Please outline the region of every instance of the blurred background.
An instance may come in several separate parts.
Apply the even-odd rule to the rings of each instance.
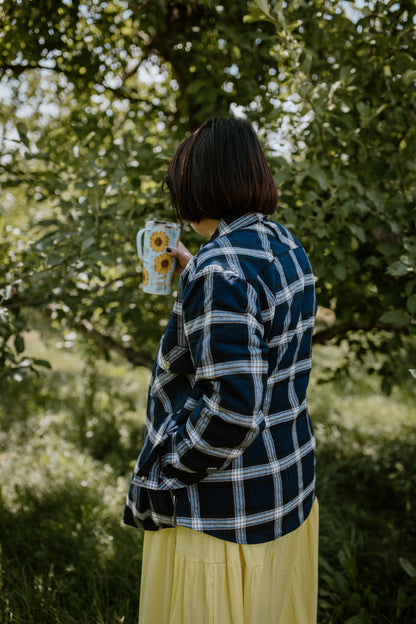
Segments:
[[[318,493],[321,515],[319,624],[415,623],[416,619],[416,378],[416,318],[416,6],[413,0],[280,0],[230,1],[110,0],[2,0],[0,10],[0,621],[21,624],[136,623],[140,583],[141,533],[121,525],[126,490],[142,438],[150,368],[174,299],[143,294],[134,236],[147,218],[174,219],[167,195],[160,188],[167,165],[180,141],[213,114],[247,118],[255,126],[279,190],[279,204],[273,218],[291,229],[304,245],[314,267],[319,305],[309,402],[318,444]],[[202,241],[185,225],[181,239],[195,253]]]

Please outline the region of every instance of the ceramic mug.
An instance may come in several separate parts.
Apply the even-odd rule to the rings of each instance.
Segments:
[[[170,294],[176,262],[176,259],[166,252],[167,247],[177,247],[179,243],[180,231],[180,225],[175,223],[154,220],[145,222],[145,227],[139,230],[136,239],[138,256],[143,262],[143,292],[153,294]]]

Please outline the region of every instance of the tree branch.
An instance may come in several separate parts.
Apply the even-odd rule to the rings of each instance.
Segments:
[[[153,358],[141,353],[135,349],[122,344],[118,342],[112,337],[95,329],[90,321],[76,317],[72,318],[66,315],[65,319],[69,326],[76,330],[78,330],[92,340],[105,351],[114,351],[135,366],[142,366],[151,369],[153,365]],[[36,308],[49,318],[53,310],[53,304],[47,306],[42,309],[42,304],[45,304],[44,300],[38,299],[18,299],[14,296],[13,298],[2,302],[2,306],[12,310],[19,310],[26,307]]]
[[[112,337],[97,331],[89,321],[75,318],[70,324],[75,328],[79,329],[90,338],[98,345],[102,347],[106,351],[113,350],[135,366],[143,366],[151,369],[154,361],[149,357],[141,354],[131,347],[128,347],[119,343],[114,339]]]
[[[39,63],[23,64],[4,63],[0,65],[0,72],[12,71],[15,76],[19,76],[25,72],[31,70],[44,70],[62,74],[66,76],[69,80],[80,79],[86,81],[85,76],[78,73],[59,66],[59,65],[45,67]],[[146,105],[153,109],[161,110],[161,106],[153,104],[152,100],[136,96],[130,89],[124,86],[116,87],[112,87],[105,83],[105,76],[102,79],[94,78],[93,83],[101,84],[108,92],[116,96],[134,103]],[[140,64],[139,62],[132,70],[125,73],[124,79],[126,80],[136,71]],[[167,108],[163,112],[168,113]]]
[[[345,336],[348,332],[361,331],[359,330],[368,332],[373,330],[378,331],[392,331],[400,333],[407,333],[408,329],[406,325],[398,324],[390,324],[377,322],[375,323],[366,325],[358,322],[346,322],[344,323],[336,323],[316,332],[313,336],[313,345],[320,344],[324,344],[330,341],[331,339]]]

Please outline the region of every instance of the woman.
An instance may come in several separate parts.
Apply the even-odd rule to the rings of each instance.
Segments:
[[[177,258],[180,278],[176,302],[159,347],[150,382],[145,439],[131,482],[124,516],[125,523],[145,529],[139,622],[143,624],[309,624],[316,623],[318,511],[315,495],[315,443],[307,408],[306,392],[311,366],[311,343],[316,307],[313,273],[303,247],[287,229],[266,219],[276,208],[278,193],[252,125],[239,119],[212,118],[182,142],[170,164],[164,180],[180,218],[189,221],[195,231],[209,239],[193,258],[182,244],[169,252]]]

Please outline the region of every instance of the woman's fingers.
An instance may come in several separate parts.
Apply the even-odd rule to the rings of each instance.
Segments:
[[[178,247],[168,247],[167,252],[171,255],[176,258],[177,262],[176,263],[175,273],[180,275],[188,263],[193,256],[185,246],[180,241]]]

